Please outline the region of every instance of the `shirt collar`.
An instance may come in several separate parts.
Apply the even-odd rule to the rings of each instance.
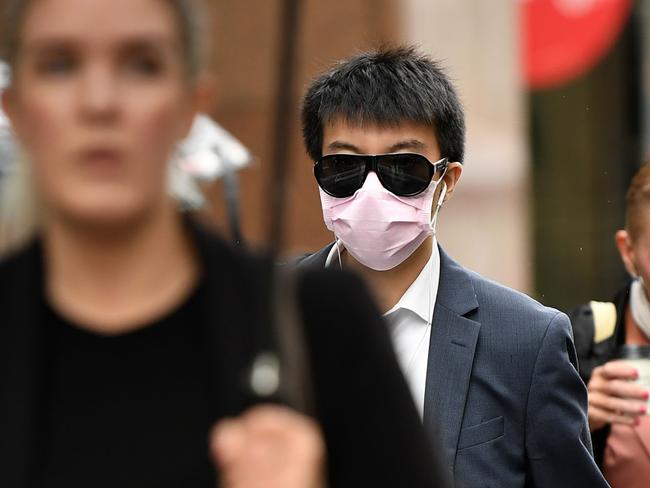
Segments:
[[[409,310],[414,313],[427,323],[432,320],[434,306],[438,288],[440,269],[440,253],[434,236],[432,244],[432,252],[429,259],[417,277],[395,305],[383,315],[386,317],[400,310]],[[343,252],[344,248],[341,242],[337,239],[329,252],[325,264],[325,268],[337,264],[339,250]]]
[[[429,323],[432,319],[438,287],[440,270],[440,255],[436,240],[434,237],[433,239],[431,256],[417,277],[395,305],[383,315],[386,317],[400,310],[409,310],[417,315],[425,322]]]

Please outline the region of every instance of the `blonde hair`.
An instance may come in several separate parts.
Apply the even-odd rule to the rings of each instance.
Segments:
[[[23,161],[16,161],[7,166],[6,173],[2,177],[0,188],[0,256],[21,247],[33,237],[39,226],[40,217],[39,206],[29,172],[31,167]]]
[[[41,213],[37,194],[32,181],[30,165],[26,157],[19,155],[8,167],[7,172],[0,181],[0,256],[23,246],[36,234],[40,225]],[[201,0],[164,0],[174,11],[183,42],[183,57],[186,67],[186,72],[190,80],[196,80],[204,68],[207,55],[207,39],[205,25],[206,17]],[[20,47],[20,35],[23,22],[29,7],[35,0],[5,0],[4,7],[0,21],[0,60],[5,60],[13,70]],[[168,192],[184,207],[196,207],[201,203],[197,188],[191,176],[181,171],[172,159],[169,166],[168,177]]]
[[[183,54],[188,74],[192,77],[196,77],[200,72],[204,64],[207,53],[206,30],[205,22],[207,18],[204,11],[202,0],[162,0],[173,9],[181,35],[183,44]],[[0,25],[0,58],[7,62],[12,69],[20,47],[20,35],[24,19],[29,7],[36,0],[5,0]]]

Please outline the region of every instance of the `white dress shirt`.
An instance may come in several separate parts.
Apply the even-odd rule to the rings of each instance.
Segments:
[[[435,238],[433,238],[432,255],[418,276],[395,305],[383,315],[388,322],[392,340],[400,365],[410,387],[417,408],[423,417],[426,379],[431,328],[431,323],[438,289],[440,270],[440,256]],[[328,255],[326,262],[326,267],[338,262],[338,250],[336,243]]]

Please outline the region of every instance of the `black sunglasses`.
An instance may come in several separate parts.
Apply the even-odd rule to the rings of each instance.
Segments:
[[[393,153],[377,155],[336,154],[323,156],[314,166],[314,174],[319,185],[323,191],[333,197],[342,198],[352,196],[364,183],[369,172],[374,171],[384,188],[396,195],[406,197],[418,195],[427,189],[431,181],[435,177],[437,182],[444,174],[448,164],[448,159],[444,158],[432,164],[424,155],[412,153]]]

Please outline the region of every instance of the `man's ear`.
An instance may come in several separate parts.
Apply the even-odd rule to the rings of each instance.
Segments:
[[[457,184],[461,176],[463,169],[462,164],[457,162],[453,162],[448,164],[446,172],[443,179],[446,184],[446,195],[443,202],[447,202],[451,198]]]
[[[615,235],[615,242],[624,265],[628,273],[634,277],[638,277],[638,274],[635,263],[635,259],[633,247],[629,234],[626,230],[618,230]]]

